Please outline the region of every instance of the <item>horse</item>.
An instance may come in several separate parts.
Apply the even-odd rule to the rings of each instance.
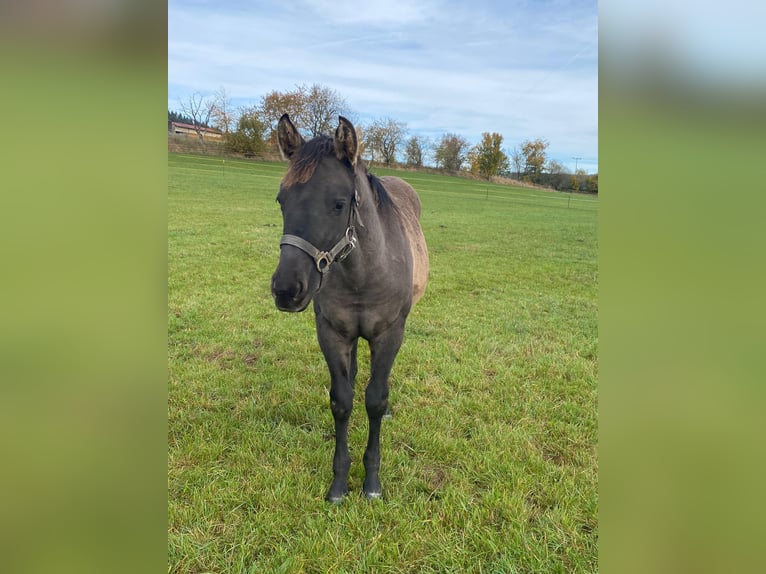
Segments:
[[[271,291],[278,311],[303,312],[313,300],[317,338],[330,374],[330,406],[335,426],[335,448],[332,465],[333,479],[325,500],[339,504],[348,493],[348,475],[351,462],[346,434],[353,405],[355,379],[357,372],[357,345],[360,337],[369,342],[371,375],[365,392],[365,406],[369,423],[368,441],[363,459],[365,474],[362,491],[368,500],[383,497],[379,476],[381,419],[388,412],[389,376],[402,343],[406,320],[412,307],[424,294],[428,277],[428,250],[420,224],[421,204],[415,190],[401,178],[371,175],[359,154],[359,142],[355,127],[341,115],[334,137],[323,134],[306,142],[286,113],[279,119],[277,131],[279,150],[289,164],[277,197],[283,219],[279,261],[271,283]]]

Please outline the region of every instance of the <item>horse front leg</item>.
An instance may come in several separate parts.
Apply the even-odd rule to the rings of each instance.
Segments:
[[[369,425],[368,441],[364,456],[365,478],[363,485],[363,491],[367,499],[376,499],[382,497],[382,488],[379,478],[380,456],[380,433],[382,417],[388,412],[389,378],[395,358],[402,344],[404,328],[404,319],[391,327],[381,335],[370,341],[371,359],[371,377],[365,392],[365,405],[368,417]]]
[[[353,406],[354,390],[353,376],[356,370],[352,360],[356,346],[356,339],[350,341],[342,337],[318,316],[317,321],[317,333],[320,345],[329,369],[331,378],[330,399],[330,405],[335,425],[335,450],[333,460],[333,480],[325,500],[334,503],[339,503],[348,492],[348,477],[351,460],[349,453],[347,436],[349,420]]]

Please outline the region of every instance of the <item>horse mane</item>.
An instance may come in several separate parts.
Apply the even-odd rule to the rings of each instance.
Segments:
[[[366,174],[376,202],[379,207],[384,207],[397,208],[392,200],[390,195],[383,185],[382,181],[376,176],[367,172],[367,167],[363,164],[363,168]]]
[[[301,183],[307,183],[313,175],[316,168],[322,158],[335,155],[334,141],[330,136],[320,135],[305,143],[300,149],[294,159],[290,164],[282,182],[283,186],[288,187]],[[367,178],[377,205],[396,207],[379,177],[370,173],[365,162],[359,158],[358,163],[363,173]],[[350,170],[354,169],[350,162],[345,157],[342,161]]]

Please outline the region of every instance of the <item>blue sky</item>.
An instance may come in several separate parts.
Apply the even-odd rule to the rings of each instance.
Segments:
[[[279,2],[232,0],[170,0],[168,6],[168,108],[180,110],[179,102],[195,91],[209,95],[223,86],[236,106],[255,104],[271,90],[287,91],[299,84],[319,83],[339,92],[355,112],[353,120],[365,123],[375,118],[390,117],[406,123],[409,131],[437,140],[446,132],[459,134],[474,144],[486,130],[502,133],[507,151],[526,139],[543,138],[549,142],[548,155],[573,170],[578,156],[578,166],[590,172],[598,171],[598,14],[596,2],[493,0],[454,1],[450,0],[299,0]]]

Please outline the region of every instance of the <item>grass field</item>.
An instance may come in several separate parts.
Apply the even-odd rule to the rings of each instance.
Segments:
[[[391,377],[392,418],[384,421],[381,439],[383,500],[369,503],[361,496],[362,460],[367,430],[363,388],[369,373],[367,345],[360,344],[356,399],[349,430],[351,495],[338,507],[323,501],[332,476],[333,426],[328,397],[329,377],[314,334],[313,311],[288,315],[276,311],[268,287],[278,260],[281,217],[275,198],[285,164],[169,155],[168,214],[168,350],[169,354],[168,445],[168,572],[486,572],[596,572],[598,531],[597,456],[597,199],[418,173],[400,173],[419,192],[423,206],[422,225],[430,249],[431,269],[428,291],[410,315],[404,342]]]

